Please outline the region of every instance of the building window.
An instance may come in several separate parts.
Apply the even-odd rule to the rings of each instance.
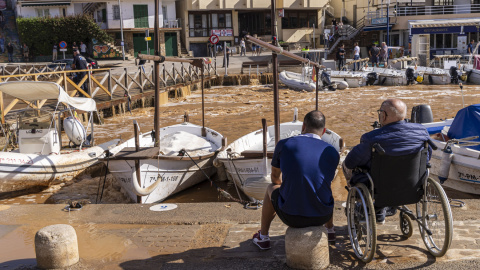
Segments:
[[[101,10],[97,10],[97,22],[100,22],[105,23],[106,21],[106,9],[99,9]]]
[[[454,4],[454,0],[434,0],[433,3],[433,5],[452,5]]]
[[[311,27],[315,24],[317,24],[317,11],[298,11],[286,10],[285,15],[282,19],[282,27],[283,29],[287,29],[302,28]]]
[[[50,16],[49,9],[35,9],[36,11],[37,17],[48,17]]]
[[[189,12],[189,37],[206,37],[211,35],[212,30],[231,30],[227,32],[231,34],[233,30],[232,25],[232,16],[230,12],[201,13],[199,12]],[[227,31],[221,31],[226,35]]]
[[[113,8],[113,20],[120,20],[120,6],[118,5],[114,5],[112,6]]]
[[[148,16],[148,5],[133,5],[134,11],[134,24],[135,28],[147,28],[149,27]]]
[[[455,49],[457,48],[458,34],[431,34],[430,37],[430,47],[436,49]]]

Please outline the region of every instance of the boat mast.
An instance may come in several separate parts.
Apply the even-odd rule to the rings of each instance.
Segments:
[[[159,147],[160,137],[160,82],[159,78],[160,72],[159,73],[160,65],[160,61],[154,61],[154,72],[155,80],[154,78],[155,88],[155,104],[154,123],[155,137],[155,141],[154,145]],[[154,27],[154,52],[155,56],[160,56],[159,28],[159,0],[155,0],[154,3],[155,12]]]
[[[274,51],[272,51],[273,78],[273,85],[274,107],[274,116],[275,138],[275,145],[279,141],[280,135],[280,120],[279,103],[278,80],[278,64],[277,53]],[[276,0],[271,0],[271,22],[272,44],[273,46],[278,47],[276,30],[277,26],[276,13]]]

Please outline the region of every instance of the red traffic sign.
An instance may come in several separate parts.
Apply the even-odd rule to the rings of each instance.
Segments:
[[[60,48],[64,49],[65,48],[67,47],[67,43],[65,41],[61,41],[59,44]]]
[[[217,44],[219,42],[219,38],[218,36],[213,34],[214,35],[211,35],[209,39],[210,43],[215,44]]]

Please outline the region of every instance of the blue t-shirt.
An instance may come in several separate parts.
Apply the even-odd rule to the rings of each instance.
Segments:
[[[278,205],[280,210],[289,215],[297,215],[307,217],[323,217],[329,215],[333,212],[334,202],[331,189],[331,183],[334,178],[339,161],[340,155],[333,146],[321,140],[318,136],[311,134],[305,134],[279,141],[275,149],[271,165],[282,170],[282,182],[279,192]]]

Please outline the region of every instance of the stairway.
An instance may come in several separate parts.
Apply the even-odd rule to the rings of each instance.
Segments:
[[[20,42],[18,32],[16,27],[15,16],[14,12],[10,9],[2,10],[5,20],[5,21],[0,23],[0,35],[5,38],[5,52],[2,54],[0,54],[0,62],[4,63],[8,63],[8,57],[6,45],[11,42],[14,47],[13,58],[14,62],[23,62],[22,51],[22,45]]]
[[[361,19],[357,21],[356,26],[358,27],[354,27],[350,25],[343,25],[342,29],[339,28],[338,32],[340,35],[330,47],[329,49],[329,53],[328,58],[331,59],[335,58],[337,48],[342,42],[345,46],[346,51],[347,47],[352,50],[353,46],[353,42],[358,35],[363,33],[363,29],[365,28],[365,17]]]
[[[105,44],[112,48],[113,48],[114,52],[115,51],[121,55],[122,55],[122,50],[121,46],[117,46],[111,43],[107,43]],[[130,54],[125,51],[125,58],[126,60],[131,59],[135,59],[135,57],[134,56]]]

